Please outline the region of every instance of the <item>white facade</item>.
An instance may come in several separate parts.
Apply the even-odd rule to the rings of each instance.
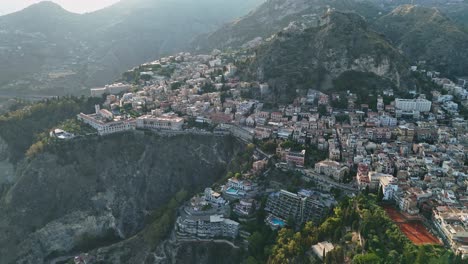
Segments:
[[[381,186],[383,193],[383,200],[393,200],[394,194],[398,191],[397,178],[396,178],[392,176],[385,176],[380,178],[380,184],[379,189]]]
[[[177,131],[182,130],[182,125],[183,127],[184,122],[183,118],[175,117],[155,117],[147,115],[141,117],[137,119],[137,128],[144,129],[157,129],[170,130]]]
[[[94,88],[90,89],[91,95],[93,97],[100,97],[104,94],[119,94],[123,92],[129,91],[132,87],[130,84],[118,83],[114,83],[116,84],[107,85],[104,87],[98,88]]]
[[[228,181],[227,186],[230,187],[237,189],[237,190],[248,191],[252,190],[253,187],[251,182],[249,181],[244,181],[238,180],[234,178],[229,178]]]
[[[121,132],[133,130],[135,129],[135,120],[132,119],[128,120],[116,121],[108,122],[104,122],[98,119],[94,118],[94,116],[92,115],[86,115],[82,113],[77,116],[78,120],[79,120],[89,125],[95,129],[96,129],[99,135],[106,135]]]
[[[396,99],[395,102],[395,107],[400,110],[407,111],[429,112],[431,109],[432,102],[428,100],[424,99]]]
[[[178,232],[192,237],[206,238],[221,237],[228,237],[233,238],[237,237],[239,230],[239,223],[229,219],[225,219],[222,215],[212,215],[208,216],[204,216],[196,217],[197,216],[179,217],[176,223]]]

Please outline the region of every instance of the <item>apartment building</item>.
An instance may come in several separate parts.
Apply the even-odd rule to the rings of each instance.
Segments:
[[[315,171],[316,173],[325,175],[331,177],[337,181],[341,180],[344,176],[349,170],[347,167],[342,165],[338,162],[330,160],[325,160],[319,162],[315,164]]]
[[[303,167],[305,163],[305,160],[306,150],[297,151],[293,151],[289,148],[285,149],[281,147],[276,148],[276,153],[280,158],[281,160],[299,167]]]
[[[424,99],[396,99],[395,102],[395,108],[404,111],[408,111],[428,112],[431,110],[432,102],[428,100]]]
[[[468,259],[468,211],[465,209],[459,209],[451,207],[443,206],[438,206],[433,211],[433,221],[435,225],[439,232],[449,244],[454,252],[461,254],[463,259]]]
[[[383,200],[394,200],[394,196],[395,194],[398,190],[398,179],[392,176],[382,176],[384,177],[380,177],[380,181],[379,188],[382,188],[383,194]]]
[[[164,116],[156,117],[149,115],[144,115],[146,116],[142,116],[137,119],[136,124],[137,128],[144,129],[170,130],[174,131],[178,131],[182,130],[184,122],[184,119],[179,117],[169,116]]]
[[[335,200],[329,195],[307,190],[302,190],[297,193],[292,193],[282,189],[281,191],[271,194],[268,198],[265,210],[278,217],[284,219],[293,219],[298,223],[303,223],[309,221],[318,222],[322,217],[326,215],[328,211],[335,202]]]
[[[178,217],[176,223],[176,227],[177,235],[182,236],[189,237],[206,238],[223,237],[232,238],[232,239],[236,238],[239,232],[239,223],[235,221],[225,218],[221,215],[187,215]]]

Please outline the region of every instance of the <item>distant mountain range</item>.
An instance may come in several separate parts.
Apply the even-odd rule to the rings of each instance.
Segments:
[[[123,0],[113,6],[91,13],[80,15],[69,12],[51,2],[41,2],[18,12],[0,17],[0,56],[2,62],[0,66],[0,93],[55,94],[84,93],[87,88],[105,84],[119,77],[123,71],[141,63],[161,56],[188,49],[188,43],[197,35],[217,29],[220,25],[245,14],[263,0],[241,0],[237,1],[219,0]]]
[[[0,17],[0,94],[49,94],[53,95],[76,94],[87,94],[88,88],[103,85],[119,78],[123,72],[144,62],[181,51],[209,52],[213,49],[249,49],[261,46],[256,61],[249,67],[248,74],[253,74],[251,67],[261,67],[263,62],[281,60],[280,54],[286,56],[284,60],[289,61],[288,51],[298,56],[297,63],[290,62],[302,66],[304,70],[297,71],[298,76],[304,76],[326,65],[327,72],[338,72],[329,65],[342,65],[341,73],[355,68],[351,62],[344,64],[341,58],[334,56],[326,57],[322,54],[308,54],[307,45],[316,45],[318,41],[330,39],[350,42],[335,46],[331,43],[333,50],[362,50],[356,43],[361,41],[369,48],[376,48],[360,55],[370,55],[378,66],[381,57],[391,56],[389,61],[392,71],[377,75],[391,81],[397,86],[401,83],[394,73],[402,73],[401,68],[419,61],[426,61],[426,66],[430,69],[441,71],[450,76],[468,75],[467,1],[449,0],[414,0],[420,6],[408,6],[405,0],[233,0],[123,0],[112,6],[92,13],[80,15],[71,13],[50,2],[43,2],[16,13]],[[329,11],[358,13],[362,17],[356,25],[366,24],[366,35],[359,31],[355,37],[350,37],[348,32],[340,30],[313,33],[320,25],[323,14]],[[325,74],[318,79],[332,79],[319,83],[321,88],[330,89],[330,81],[339,76]],[[301,61],[301,57],[314,55],[319,62]],[[264,70],[264,77],[270,80],[268,70],[282,66],[268,65]],[[276,54],[267,51],[287,48],[287,52]],[[347,59],[353,58],[350,52],[341,54]],[[369,68],[369,72],[373,77],[377,70]],[[319,40],[309,34],[319,34]],[[279,39],[278,32],[283,32]]]

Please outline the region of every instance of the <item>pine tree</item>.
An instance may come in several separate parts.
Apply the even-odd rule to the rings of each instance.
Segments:
[[[381,185],[378,191],[377,200],[379,202],[381,202],[382,201],[384,196],[383,192],[383,188]]]

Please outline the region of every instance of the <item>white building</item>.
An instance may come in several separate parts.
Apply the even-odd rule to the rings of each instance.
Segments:
[[[90,89],[92,98],[93,97],[100,97],[104,94],[115,94],[113,95],[119,94],[123,92],[129,91],[132,87],[130,84],[119,83],[115,83],[110,85],[106,85],[105,87],[95,88]]]
[[[125,131],[134,130],[136,126],[136,121],[133,119],[128,119],[124,120],[118,119],[114,119],[113,114],[109,111],[105,109],[100,109],[99,105],[95,105],[95,114],[88,115],[81,113],[76,118],[84,123],[89,125],[95,129],[96,129],[99,135],[106,135]]]
[[[229,219],[226,219],[221,215],[198,216],[194,215],[190,216],[179,217],[176,222],[177,234],[183,236],[203,238],[224,237],[234,238],[237,237],[239,230],[239,223]]]
[[[325,175],[331,177],[336,180],[338,181],[343,178],[346,173],[347,173],[349,169],[338,162],[330,160],[325,160],[316,163],[314,168],[316,173]]]
[[[312,250],[314,254],[318,256],[322,261],[326,255],[331,251],[335,248],[334,247],[332,243],[325,241],[324,242],[320,242],[317,244],[312,246]]]
[[[398,190],[397,178],[396,178],[392,176],[382,176],[384,177],[380,177],[380,181],[379,188],[381,187],[383,192],[383,200],[393,200],[394,195]]]
[[[204,192],[205,200],[211,202],[218,204],[225,204],[226,202],[222,197],[220,193],[214,191],[210,188],[206,188]]]
[[[453,251],[457,254],[461,254],[463,259],[468,259],[468,211],[465,209],[457,209],[452,207],[440,206],[433,209],[433,222],[436,227],[441,235],[446,239],[450,246]]]
[[[239,180],[235,178],[229,178],[228,181],[227,186],[235,189],[245,191],[249,191],[253,189],[252,183],[249,181],[243,180]]]
[[[380,179],[386,177],[394,177],[391,175],[382,173],[374,171],[370,171],[368,175],[369,175],[369,188],[372,190],[377,190],[378,187],[379,189],[380,183]]]
[[[137,119],[136,124],[137,128],[144,129],[157,129],[177,131],[182,130],[182,128],[184,123],[184,119],[179,117],[164,116],[156,117],[149,115],[144,115],[146,116],[142,116]]]
[[[116,121],[106,122],[97,119],[92,116],[94,115],[86,115],[81,113],[77,116],[78,120],[79,120],[87,124],[96,129],[99,135],[106,135],[121,132],[133,130],[135,129],[135,120],[133,119]]]
[[[428,100],[424,99],[396,99],[395,102],[395,108],[404,111],[408,112],[410,111],[429,112],[431,109],[432,102]]]

